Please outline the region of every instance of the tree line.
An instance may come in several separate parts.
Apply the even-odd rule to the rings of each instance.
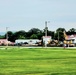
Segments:
[[[8,34],[8,40],[12,42],[15,42],[16,39],[42,39],[42,36],[45,36],[45,29],[41,30],[37,28],[33,28],[31,29],[27,32],[23,30],[17,31],[15,32],[9,31],[6,33],[4,34],[6,35],[0,35],[0,39],[5,39],[7,34]],[[64,39],[63,31],[67,31],[63,28],[59,28],[55,31],[57,32],[53,31],[51,31],[47,29],[47,36],[51,36],[52,38],[53,39],[61,41],[65,40]],[[76,29],[74,28],[69,29],[66,33],[68,34],[66,35],[76,34],[75,30],[76,32]]]

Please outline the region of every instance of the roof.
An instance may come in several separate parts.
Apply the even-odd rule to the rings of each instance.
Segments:
[[[0,39],[0,41],[7,41],[7,39]]]
[[[70,39],[75,39],[76,37],[76,35],[67,35],[67,37],[70,41]]]
[[[43,38],[51,38],[51,36],[43,36]]]

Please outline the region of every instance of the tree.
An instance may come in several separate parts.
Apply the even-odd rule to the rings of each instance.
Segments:
[[[27,32],[26,32],[23,30],[22,30],[15,32],[10,31],[6,32],[8,33],[8,40],[14,42],[15,42],[16,39],[31,39],[29,38],[34,39],[41,39],[43,35],[44,37],[45,35],[45,28],[43,31],[37,28],[33,28],[31,29]],[[56,33],[52,32],[54,31],[49,31],[47,27],[47,36],[52,36],[52,39],[62,40],[61,41],[64,39],[63,31],[65,31],[65,29],[63,28],[58,28],[56,31]],[[74,29],[73,29],[69,31],[74,31]],[[3,38],[3,36],[0,36],[0,38]],[[6,39],[6,35],[5,33],[5,37]]]
[[[37,35],[38,39],[41,39],[43,35],[42,31],[41,33],[40,31]]]
[[[58,32],[62,32],[67,31],[63,28],[59,28],[55,31]]]
[[[66,31],[64,28],[58,28],[56,31],[55,35],[55,39],[60,40],[58,41],[63,41],[64,40],[64,36],[63,32]]]
[[[53,40],[54,37],[54,32],[53,31],[49,31],[48,29],[47,34],[47,35],[52,37]]]
[[[21,35],[17,38],[20,39],[25,39],[25,36],[23,35]]]
[[[38,39],[37,35],[36,34],[32,34],[30,38],[31,39]]]
[[[12,37],[13,39],[12,38],[13,43],[16,39],[25,39],[26,37],[26,32],[22,30],[21,31],[15,32]]]
[[[13,37],[13,32],[12,31],[8,31],[5,35],[5,39],[7,34],[8,34],[8,39],[9,41],[13,41],[12,38],[13,40],[12,35]]]
[[[69,35],[76,34],[76,29],[74,28],[72,28],[68,30],[67,34]]]
[[[4,35],[0,35],[0,39],[4,39],[6,37]]]
[[[28,31],[29,32],[30,32],[34,34],[36,34],[41,31],[41,30],[37,28],[33,28]]]
[[[47,36],[51,36],[52,38],[53,40],[54,38],[54,31],[49,31],[47,27]],[[44,28],[43,33],[44,37],[45,36],[46,30]]]
[[[68,32],[75,32],[76,30],[75,28],[71,28]]]
[[[40,29],[36,28],[34,28],[30,29],[27,33],[27,36],[28,40],[30,36],[31,37],[34,33],[37,37],[37,39],[41,39],[42,35],[42,31]]]

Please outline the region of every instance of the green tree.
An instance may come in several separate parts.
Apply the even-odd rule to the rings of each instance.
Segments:
[[[21,35],[17,38],[20,39],[25,39],[25,36],[23,35]]]
[[[59,28],[55,31],[58,32],[62,32],[67,31],[63,28]]]
[[[37,35],[36,34],[32,34],[30,38],[31,39],[38,39]]]
[[[37,28],[33,28],[31,29],[27,32],[27,36],[28,40],[34,33],[37,37],[37,39],[41,39],[42,35],[43,35],[41,30]]]
[[[8,34],[8,39],[9,41],[13,41],[12,38],[13,40],[12,35],[13,37],[13,32],[12,31],[8,31],[5,35],[5,39],[7,34]]]
[[[26,37],[26,32],[22,30],[21,31],[15,32],[12,37],[13,39],[14,42],[16,39],[25,39]]]
[[[0,39],[4,39],[6,37],[4,35],[0,35]]]
[[[71,28],[68,32],[75,32],[76,30],[75,28]]]
[[[64,36],[63,32],[66,31],[64,28],[58,28],[56,31],[55,35],[55,39],[60,40],[58,41],[63,41],[64,40]]]
[[[47,36],[51,36],[52,38],[53,40],[54,38],[54,31],[52,31],[48,30],[48,27],[47,29]],[[44,28],[43,33],[44,37],[45,36],[46,30]]]
[[[36,33],[41,32],[41,30],[37,28],[33,28],[28,31],[29,32],[32,34],[38,34]]]
[[[72,28],[68,30],[67,34],[69,35],[76,34],[76,29],[74,28]]]

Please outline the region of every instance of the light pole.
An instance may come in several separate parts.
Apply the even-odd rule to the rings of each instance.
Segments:
[[[45,38],[47,35],[47,21],[45,21]]]
[[[58,33],[58,43],[59,41],[59,31]]]
[[[45,47],[47,47],[47,32],[48,26],[47,28],[47,23],[51,22],[49,21],[45,21]]]
[[[8,48],[8,27],[6,27],[6,35],[7,45],[6,45]]]

